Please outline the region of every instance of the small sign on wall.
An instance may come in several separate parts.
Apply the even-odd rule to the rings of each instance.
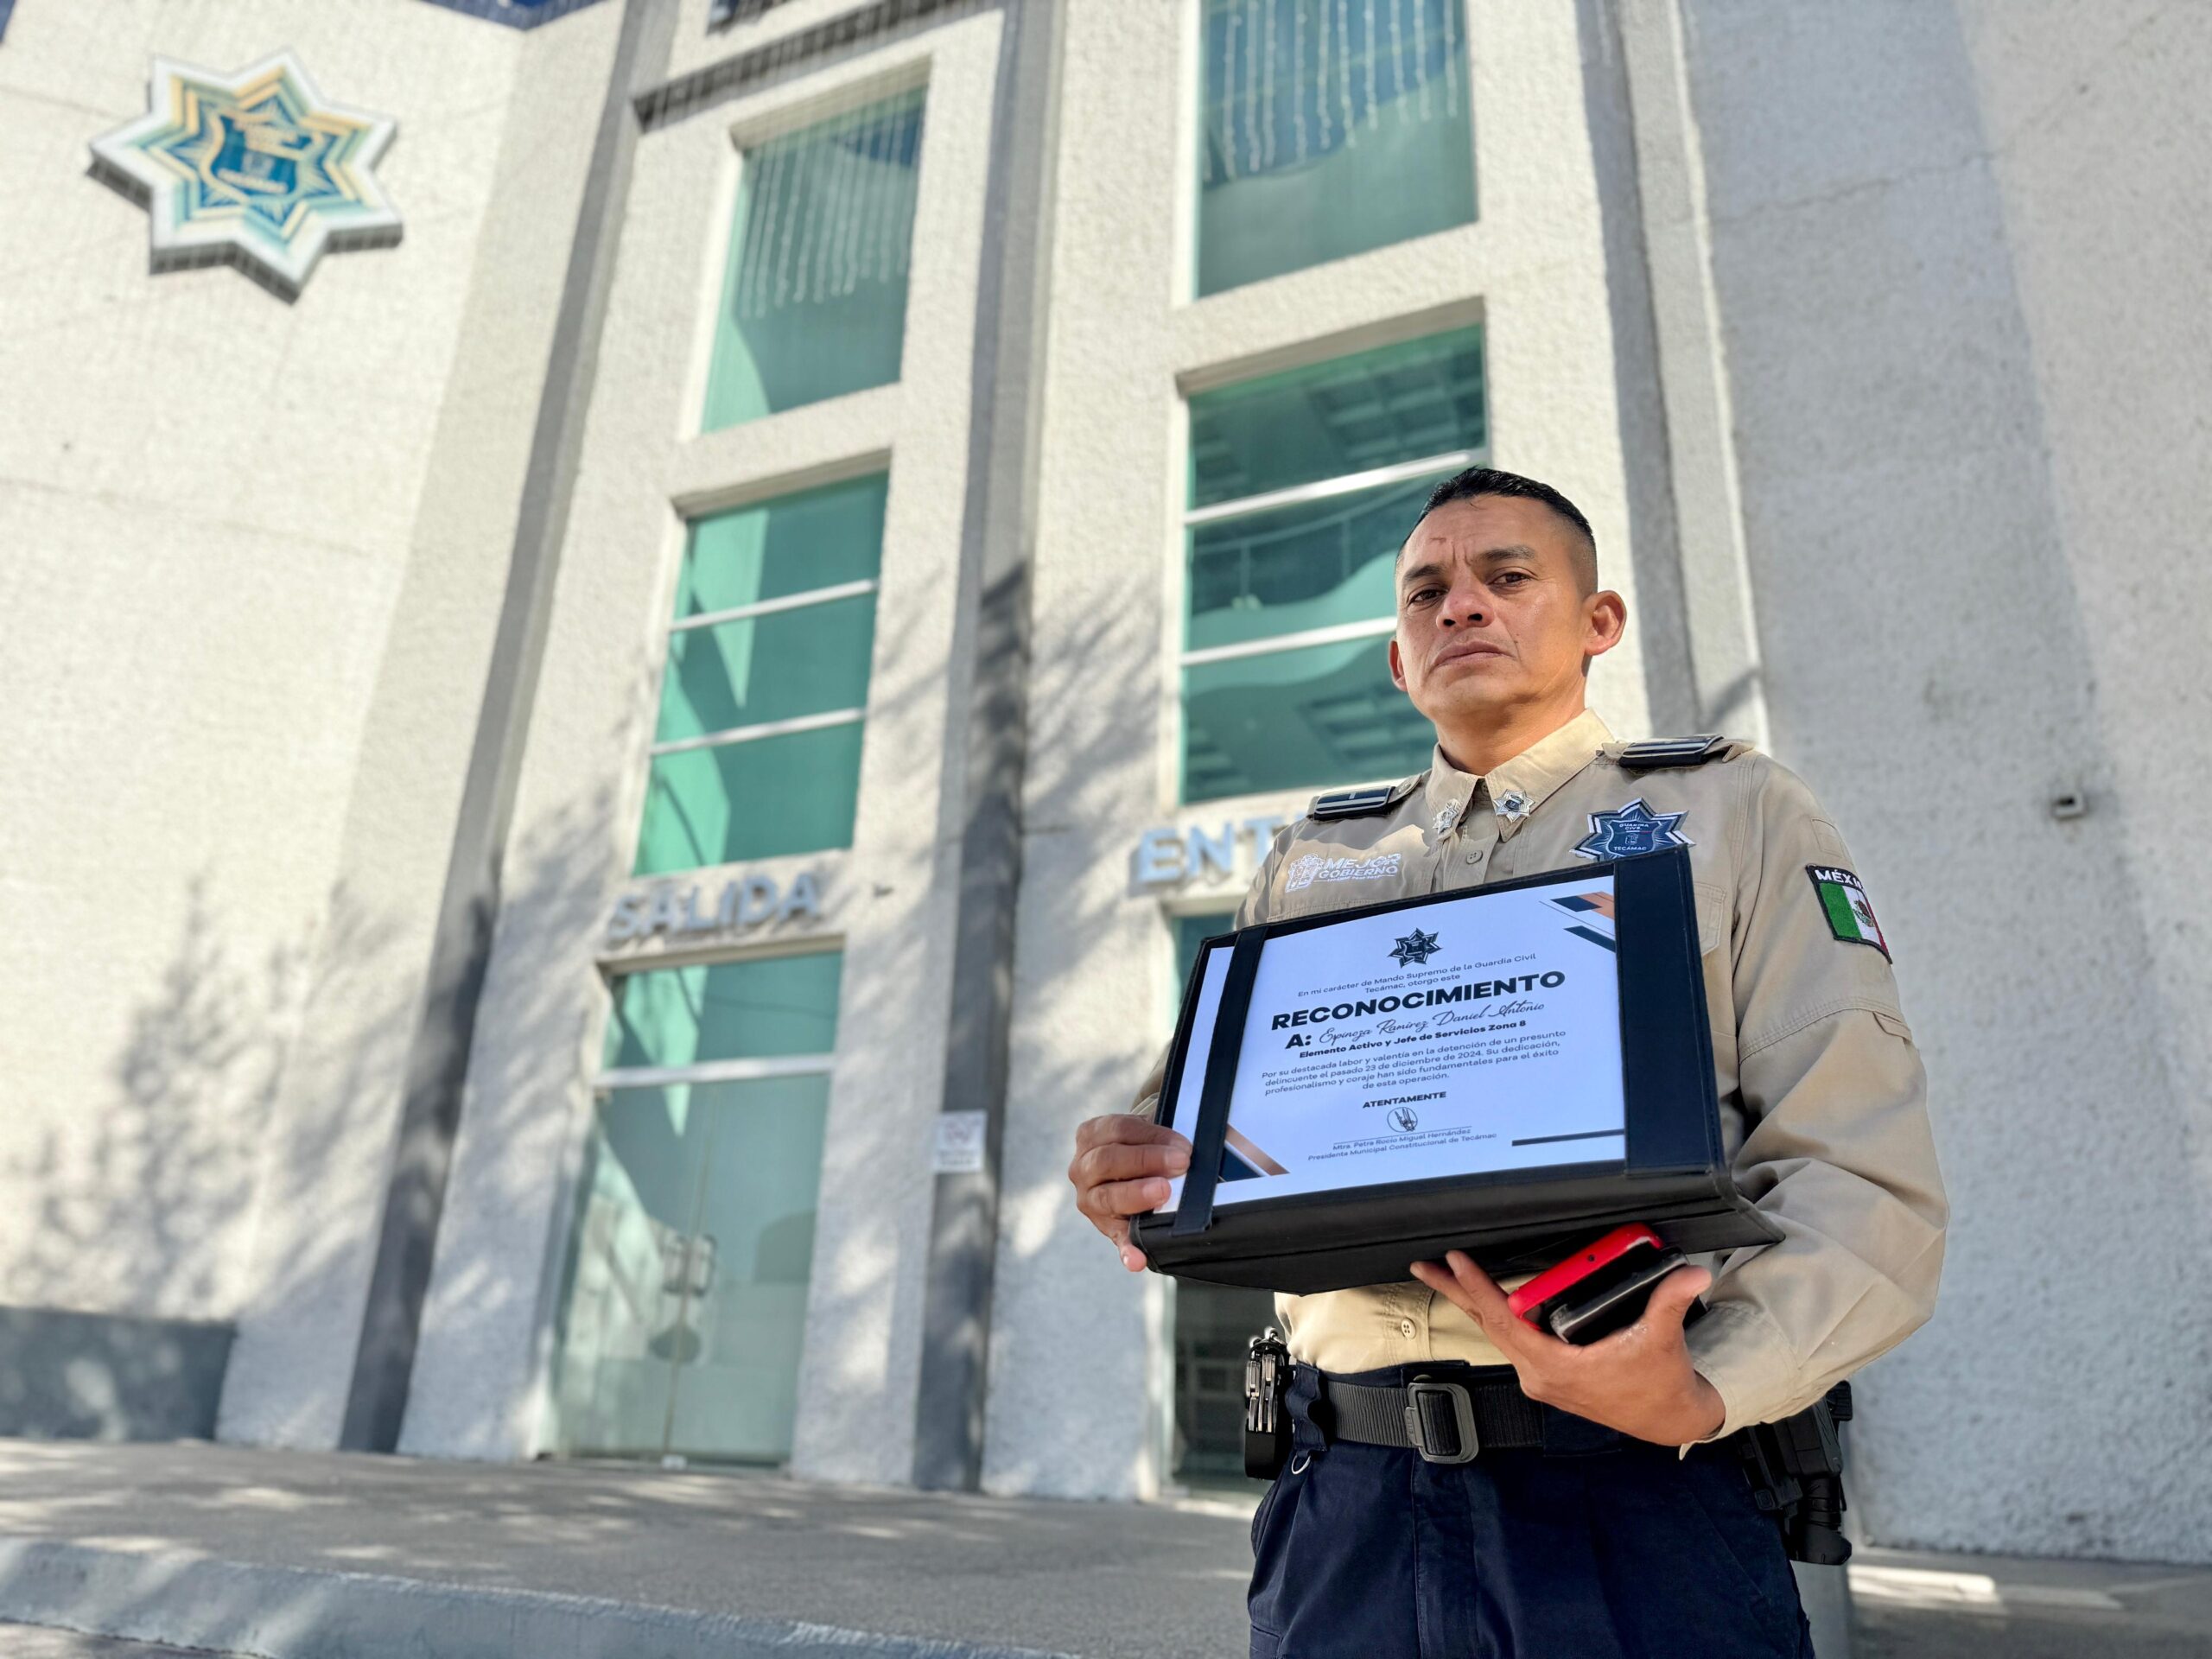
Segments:
[[[985,1167],[987,1113],[979,1109],[942,1112],[937,1120],[932,1164],[934,1174],[981,1173]]]
[[[603,936],[607,950],[660,938],[673,943],[702,936],[771,926],[798,919],[819,924],[823,907],[819,876],[812,871],[800,871],[784,887],[766,873],[752,872],[728,878],[715,895],[696,881],[679,888],[674,881],[658,881],[647,890],[619,896]]]

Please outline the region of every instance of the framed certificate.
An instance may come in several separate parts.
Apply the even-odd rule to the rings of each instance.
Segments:
[[[1192,1139],[1193,1162],[1161,1210],[1134,1220],[1135,1241],[1160,1272],[1299,1294],[1408,1279],[1408,1264],[1460,1247],[1500,1274],[1541,1266],[1613,1225],[1641,1220],[1688,1252],[1767,1243],[1780,1232],[1736,1192],[1724,1160],[1688,850],[1675,850],[1251,928],[1205,941],[1192,968],[1162,1090],[1160,1119]]]

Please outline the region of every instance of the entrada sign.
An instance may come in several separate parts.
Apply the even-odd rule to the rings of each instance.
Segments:
[[[658,883],[647,892],[624,894],[617,901],[605,935],[609,946],[639,942],[662,936],[676,938],[758,926],[801,917],[818,922],[822,917],[818,878],[811,872],[800,872],[785,889],[771,876],[757,873],[729,879],[711,902],[701,883],[680,888],[673,882]]]
[[[1148,830],[1140,837],[1134,855],[1135,879],[1138,886],[1153,889],[1213,874],[1227,880],[1239,874],[1239,852],[1249,847],[1249,863],[1245,868],[1255,868],[1267,852],[1274,832],[1289,820],[1281,814],[1264,814],[1223,823],[1217,835],[1195,826],[1183,830],[1166,825]]]

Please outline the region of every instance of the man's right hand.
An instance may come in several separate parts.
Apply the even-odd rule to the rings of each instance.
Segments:
[[[1090,1118],[1077,1127],[1075,1154],[1067,1173],[1077,1192],[1077,1208],[1117,1247],[1125,1268],[1139,1272],[1147,1266],[1145,1255],[1131,1241],[1128,1217],[1157,1209],[1170,1195],[1170,1179],[1187,1172],[1192,1146],[1186,1138],[1142,1116],[1128,1112]]]

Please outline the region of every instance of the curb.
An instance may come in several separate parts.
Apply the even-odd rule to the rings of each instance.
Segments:
[[[600,1598],[435,1583],[388,1576],[242,1564],[182,1553],[138,1553],[70,1543],[20,1539],[0,1541],[0,1620],[268,1659],[385,1659],[402,1651],[414,1659],[1072,1659],[1035,1650],[874,1634],[824,1626],[645,1605]]]

